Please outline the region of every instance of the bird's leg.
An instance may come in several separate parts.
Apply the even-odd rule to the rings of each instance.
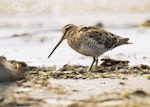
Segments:
[[[88,70],[89,72],[91,70],[93,65],[95,61],[95,57],[93,57],[93,61],[91,65]]]
[[[96,63],[93,69],[94,70],[96,70],[98,67],[98,57],[95,57],[95,61]]]

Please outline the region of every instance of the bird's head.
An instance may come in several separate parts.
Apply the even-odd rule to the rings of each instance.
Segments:
[[[71,33],[70,33],[73,29],[77,27],[76,25],[72,24],[68,24],[64,26],[62,30],[63,35],[60,40],[56,45],[49,55],[48,58],[52,55],[56,48],[60,45],[63,40],[69,38],[70,35],[71,37]]]
[[[69,24],[65,25],[62,29],[63,36],[62,37],[63,39],[67,39],[70,35],[71,37],[70,33],[72,30],[73,32],[73,28],[74,30],[77,26],[73,24]]]

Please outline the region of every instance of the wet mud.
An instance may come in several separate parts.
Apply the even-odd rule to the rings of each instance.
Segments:
[[[70,80],[68,79],[79,80],[91,80],[98,79],[100,80],[104,78],[105,78],[107,82],[107,79],[112,79],[127,80],[129,76],[142,76],[148,80],[149,82],[150,76],[150,66],[148,65],[144,65],[142,64],[134,66],[129,66],[129,61],[112,59],[106,58],[108,59],[102,59],[103,62],[98,66],[97,70],[89,72],[87,72],[88,66],[76,65],[71,65],[67,64],[62,67],[63,68],[58,69],[54,66],[50,67],[42,67],[30,66],[23,62],[13,60],[9,60],[9,62],[13,64],[15,68],[19,70],[24,73],[24,79],[14,82],[6,84],[7,83],[1,83],[0,86],[1,84],[0,92],[1,90],[0,99],[0,106],[3,107],[15,106],[18,107],[22,106],[31,107],[35,107],[46,106],[50,107],[51,103],[46,102],[47,98],[43,97],[47,94],[50,98],[48,99],[55,99],[57,104],[53,104],[53,107],[57,107],[61,106],[66,107],[93,107],[91,106],[99,107],[104,106],[102,107],[107,107],[111,105],[111,107],[121,107],[119,106],[128,107],[139,107],[143,106],[147,107],[150,106],[150,93],[141,89],[141,90],[137,89],[132,91],[124,91],[126,90],[119,92],[113,91],[101,93],[102,94],[95,95],[86,99],[79,99],[73,100],[69,99],[69,103],[67,103],[68,99],[56,97],[56,96],[60,96],[64,95],[68,96],[70,95],[65,86],[67,83],[62,85],[58,84],[59,85],[53,86],[51,83],[53,79],[55,79],[59,80],[63,79]],[[126,83],[125,83],[121,81],[119,83],[120,86],[126,86]],[[78,90],[72,88],[72,92],[78,93]],[[64,103],[63,104],[58,101],[58,99],[63,99]],[[41,96],[41,89],[43,94]],[[29,91],[25,91],[26,88]],[[11,89],[10,87],[15,87]]]
[[[90,99],[79,101],[77,101],[67,107],[148,107],[150,104],[149,99],[150,101],[150,94],[148,94],[145,92],[141,90],[137,90],[132,92],[128,92],[116,93],[117,92],[109,93],[104,93],[94,97],[91,97]],[[144,101],[143,99],[144,97]]]
[[[73,65],[65,64],[62,68],[58,69],[56,69],[56,66],[48,67],[43,67],[29,66],[24,62],[19,61],[11,60],[9,62],[14,65],[16,69],[21,70],[19,71],[24,72],[24,76],[27,77],[31,76],[31,74],[36,75],[34,76],[38,75],[42,76],[42,72],[46,78],[47,76],[47,79],[51,78],[56,79],[90,79],[107,78],[121,78],[125,76],[134,75],[141,75],[150,74],[150,66],[148,65],[141,64],[139,65],[131,66],[129,65],[129,61],[123,60],[118,60],[107,58],[104,59],[101,59],[103,62],[99,65],[97,69],[89,72],[87,72],[88,66],[77,65]],[[149,78],[148,76],[147,78]]]
[[[3,59],[0,58],[0,70],[6,78],[5,71],[10,74],[11,79],[6,80],[12,82],[0,81],[0,107],[150,107],[150,52],[147,45],[150,39],[150,26],[149,1],[145,0],[141,2],[137,0],[131,4],[130,1],[124,2],[126,6],[122,6],[122,1],[118,1],[117,4],[110,0],[105,3],[98,3],[101,1],[92,2],[88,2],[84,0],[74,3],[73,0],[64,0],[63,2],[57,1],[44,2],[39,0],[33,0],[33,2],[12,0],[1,0],[0,21],[0,40],[1,54],[8,57]],[[92,25],[97,27],[101,27],[124,37],[130,38],[130,39],[134,44],[127,47],[121,47],[104,55],[111,58],[102,59],[102,62],[97,69],[89,72],[87,72],[88,66],[83,66],[83,65],[88,65],[88,58],[85,58],[75,53],[67,48],[65,42],[59,50],[54,54],[58,57],[53,57],[49,60],[46,59],[50,50],[56,45],[56,41],[62,36],[61,32],[62,26],[63,26],[69,23],[75,23],[81,25]],[[81,63],[82,65],[73,65],[73,64]],[[65,56],[61,58],[60,53]],[[116,60],[118,59],[129,59],[127,60]],[[90,7],[94,5],[94,9]],[[5,64],[1,64],[4,60]],[[1,74],[0,78],[4,78]],[[9,59],[16,59],[14,60],[6,60]]]
[[[89,72],[87,72],[88,67],[87,66],[75,65],[69,65],[67,64],[63,66],[63,68],[58,69],[60,70],[55,70],[49,73],[52,78],[59,79],[90,79],[107,78],[122,78],[122,80],[125,76],[134,75],[139,75],[150,74],[150,66],[142,64],[133,66],[129,66],[129,61],[120,60],[110,59],[102,59],[103,62],[102,62],[100,66],[98,66],[97,70]]]

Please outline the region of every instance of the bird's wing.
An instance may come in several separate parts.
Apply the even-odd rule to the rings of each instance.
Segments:
[[[94,27],[82,27],[82,29],[80,29],[80,33],[81,31],[84,36],[88,36],[88,38],[94,39],[97,43],[101,44],[105,44],[104,45],[107,49],[111,49],[115,47],[115,43],[116,45],[118,41],[121,37],[107,31],[100,28]]]

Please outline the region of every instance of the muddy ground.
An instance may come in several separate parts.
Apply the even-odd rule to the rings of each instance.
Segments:
[[[139,0],[127,0],[123,2],[123,0],[117,0],[115,3],[110,0],[44,0],[0,0],[0,55],[7,57],[8,61],[14,65],[16,69],[20,70],[24,75],[24,79],[8,83],[0,82],[0,107],[150,107],[150,51],[149,47],[150,33],[150,4],[149,0],[142,0],[140,3]],[[91,65],[91,59],[83,56],[73,51],[68,45],[65,40],[50,59],[46,58],[62,36],[61,30],[63,26],[70,23],[78,25],[96,26],[101,27],[113,33],[129,39],[133,44],[119,47],[104,54],[105,55],[100,57],[106,58],[101,61],[99,66],[96,71],[87,72],[88,65]],[[0,69],[1,72],[4,69]]]
[[[102,59],[103,62],[101,64],[95,71],[87,72],[88,67],[80,65],[73,65],[65,64],[62,68],[58,69],[54,66],[50,67],[44,67],[28,66],[25,62],[21,62],[13,60],[9,61],[19,70],[24,73],[24,79],[15,82],[7,83],[0,83],[0,107],[59,107],[116,107],[149,107],[150,105],[150,66],[141,64],[134,66],[129,66],[129,61],[122,60],[108,59]]]

